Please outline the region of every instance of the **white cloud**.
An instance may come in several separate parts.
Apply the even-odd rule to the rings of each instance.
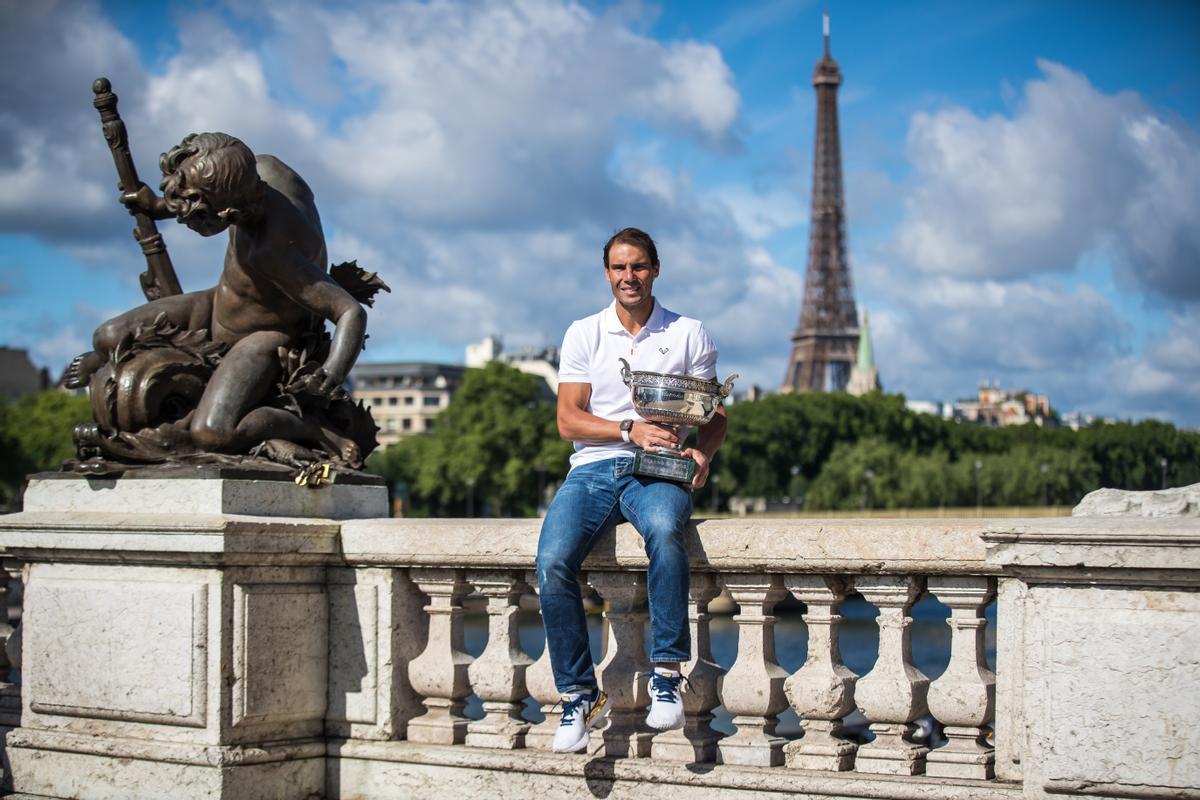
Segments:
[[[1082,75],[1049,61],[1040,61],[1043,77],[1028,83],[1014,116],[980,117],[961,107],[914,115],[907,148],[915,171],[915,187],[907,201],[907,219],[897,233],[897,252],[923,271],[964,277],[1009,279],[1050,271],[1071,272],[1081,256],[1098,248],[1113,248],[1126,275],[1151,290],[1200,300],[1200,278],[1195,266],[1200,250],[1200,145],[1196,132],[1159,118],[1134,93],[1103,94]]]

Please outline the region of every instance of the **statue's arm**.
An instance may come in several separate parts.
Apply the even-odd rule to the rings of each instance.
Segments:
[[[156,220],[170,219],[175,215],[168,209],[163,198],[158,196],[145,184],[141,184],[137,191],[125,193],[119,196],[119,201],[129,209],[132,213],[141,212]]]
[[[323,367],[331,390],[340,386],[347,376],[361,350],[365,337],[367,315],[363,306],[321,269],[306,259],[295,255],[281,264],[279,259],[271,258],[271,277],[276,285],[293,300],[310,312],[334,323],[335,327],[329,355]]]

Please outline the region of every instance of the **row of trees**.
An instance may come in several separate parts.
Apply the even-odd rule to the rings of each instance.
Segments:
[[[717,471],[723,493],[751,496],[803,498],[805,509],[912,508],[945,506],[1074,504],[1086,493],[1101,486],[1143,490],[1200,482],[1200,435],[1157,421],[1093,425],[1077,431],[1031,425],[989,429],[907,410],[903,396],[876,393],[857,398],[844,394],[788,394],[731,406],[729,442],[719,455]]]
[[[0,510],[9,511],[16,510],[24,483],[28,475],[42,471],[57,469],[64,460],[74,455],[72,433],[75,425],[92,421],[87,398],[70,395],[54,390],[48,390],[13,401],[0,402],[0,490]]]
[[[696,499],[699,506],[734,495],[799,500],[809,510],[872,508],[926,508],[943,506],[1075,504],[1085,493],[1102,486],[1131,489],[1151,489],[1200,481],[1200,433],[1182,431],[1162,422],[1099,424],[1076,431],[1030,425],[995,429],[955,422],[907,410],[902,396],[877,393],[858,398],[843,394],[787,394],[731,405],[729,436],[714,465],[720,493],[707,490]],[[495,362],[480,370],[470,370],[432,436],[408,438],[371,458],[369,468],[387,477],[395,489],[407,498],[411,513],[424,515],[478,513],[523,515],[533,513],[540,502],[538,490],[565,477],[571,446],[558,438],[553,404],[540,398],[537,379]]]
[[[701,506],[736,495],[801,501],[805,509],[922,508],[945,506],[1074,504],[1089,491],[1102,486],[1142,490],[1200,482],[1200,434],[1157,421],[1093,425],[1079,430],[1027,426],[990,429],[908,411],[901,396],[877,394],[856,398],[845,394],[787,394],[731,405],[729,437],[714,466],[720,492],[706,491],[696,498]],[[494,362],[483,369],[470,370],[432,435],[411,437],[371,456],[367,468],[386,477],[394,493],[406,499],[411,513],[422,515],[533,515],[549,489],[565,476],[572,447],[557,436],[554,404],[544,399],[538,379]],[[75,425],[90,420],[87,399],[49,391],[13,402],[0,403],[0,503],[11,511],[27,474],[57,468],[72,453],[71,432]]]

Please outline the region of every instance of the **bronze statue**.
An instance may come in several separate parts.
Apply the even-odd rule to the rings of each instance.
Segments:
[[[353,402],[341,387],[365,342],[366,306],[385,284],[350,261],[326,271],[326,246],[312,191],[297,173],[273,155],[256,155],[238,139],[223,133],[192,133],[161,157],[161,198],[136,178],[111,89],[103,78],[93,86],[121,179],[121,200],[139,221],[136,233],[151,267],[141,280],[149,302],[102,324],[94,335],[94,349],[75,358],[68,370],[67,387],[90,386],[95,425],[81,426],[75,433],[82,468],[104,471],[104,461],[153,462],[253,455],[296,466],[324,460],[357,470],[377,442],[369,411]],[[205,237],[229,231],[223,271],[215,288],[182,294],[153,221],[172,217]],[[334,324],[332,338],[325,331],[326,320]]]

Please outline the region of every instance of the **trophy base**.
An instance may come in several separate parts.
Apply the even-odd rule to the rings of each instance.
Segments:
[[[638,450],[635,456],[633,468],[633,474],[663,479],[686,484],[690,484],[695,474],[697,464],[692,458],[688,457],[659,452],[653,452]]]

